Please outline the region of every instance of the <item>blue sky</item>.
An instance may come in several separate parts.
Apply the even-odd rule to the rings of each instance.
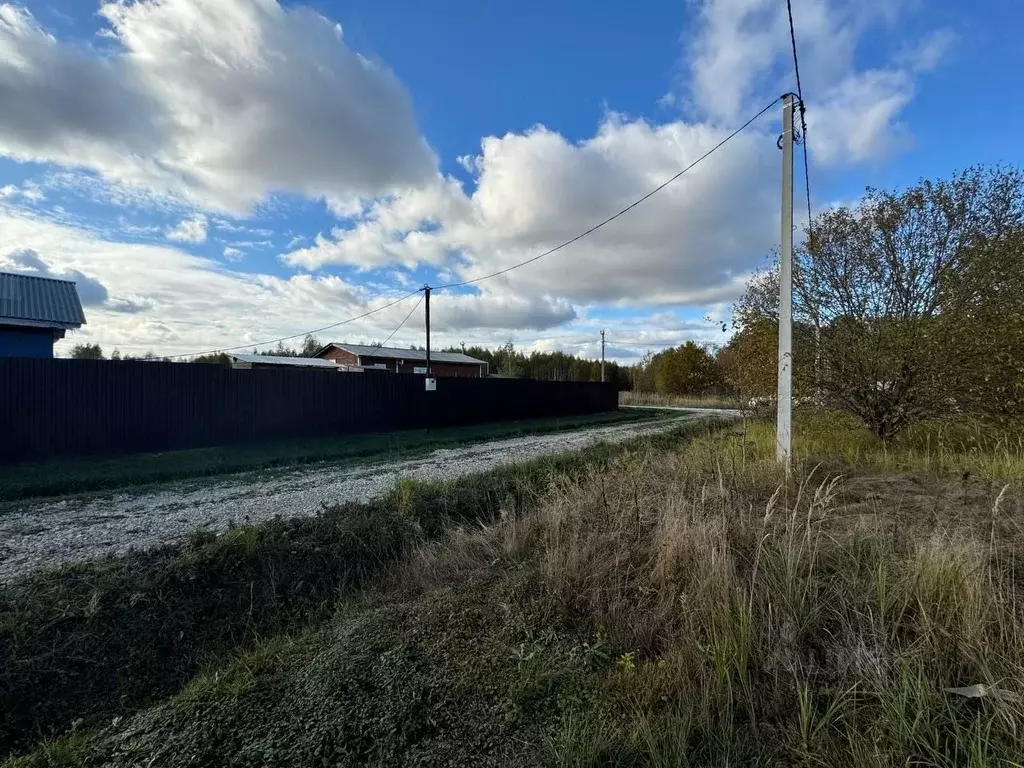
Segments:
[[[645,3],[642,13],[611,2],[434,3],[243,0],[144,0],[103,6],[74,0],[47,0],[0,7],[0,203],[0,268],[75,278],[88,287],[87,326],[57,348],[88,340],[124,350],[180,354],[261,341],[320,327],[366,312],[422,285],[471,279],[528,258],[592,225],[675,173],[794,83],[782,0],[715,0]],[[658,196],[584,241],[496,280],[434,295],[433,312],[438,343],[516,344],[595,355],[602,326],[622,361],[690,338],[717,343],[725,337],[704,317],[725,318],[744,281],[778,242],[778,108]],[[814,205],[854,202],[866,186],[896,187],[978,163],[1020,163],[1022,49],[1014,36],[1024,22],[1020,3],[904,0],[793,0],[808,108]],[[354,341],[385,338],[413,307],[416,298],[320,336]],[[422,342],[419,309],[391,343]]]

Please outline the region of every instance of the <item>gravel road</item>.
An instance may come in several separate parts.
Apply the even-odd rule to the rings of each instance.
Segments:
[[[176,482],[143,492],[25,502],[0,517],[0,581],[5,581],[36,569],[170,543],[198,529],[223,529],[231,523],[256,523],[276,517],[315,515],[323,506],[346,501],[364,501],[390,490],[400,478],[432,480],[451,479],[543,455],[582,448],[598,441],[620,441],[665,430],[681,421],[706,417],[706,413],[688,411],[667,419],[482,442],[451,449],[439,449],[426,456],[407,461],[341,466],[324,463],[291,470],[275,470]]]

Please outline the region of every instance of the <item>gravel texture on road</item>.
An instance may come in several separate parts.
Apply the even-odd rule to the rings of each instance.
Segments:
[[[687,411],[669,419],[518,437],[437,450],[428,455],[407,461],[366,463],[358,465],[314,464],[291,470],[275,470],[174,482],[146,491],[20,502],[9,512],[0,516],[0,581],[6,581],[36,569],[80,561],[99,556],[149,548],[177,540],[200,529],[220,530],[232,523],[258,523],[272,518],[316,515],[325,505],[366,501],[393,488],[398,479],[447,480],[552,453],[575,450],[600,441],[616,442],[663,431],[685,420],[707,417],[707,413]]]

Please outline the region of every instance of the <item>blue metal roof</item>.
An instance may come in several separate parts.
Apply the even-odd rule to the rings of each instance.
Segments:
[[[48,325],[65,328],[82,326],[86,321],[74,282],[28,275],[0,272],[0,324],[9,319],[16,324]]]

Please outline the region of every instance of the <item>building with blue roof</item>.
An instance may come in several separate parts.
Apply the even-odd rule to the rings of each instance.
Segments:
[[[71,281],[23,274],[0,272],[0,357],[53,358],[53,345],[70,330],[80,328],[86,321],[75,283]]]

